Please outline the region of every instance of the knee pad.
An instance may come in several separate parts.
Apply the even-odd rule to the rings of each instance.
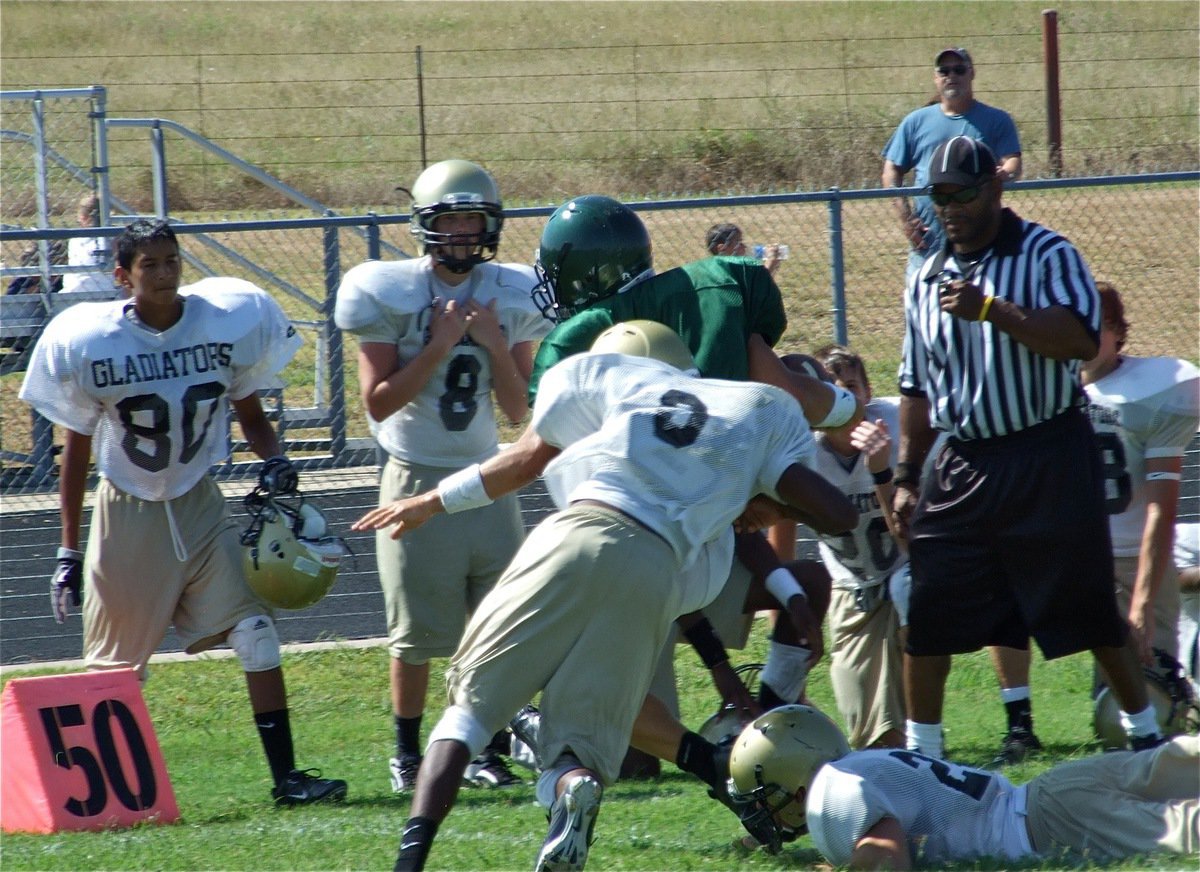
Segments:
[[[457,705],[451,705],[446,709],[428,737],[428,746],[439,740],[453,740],[465,745],[473,758],[479,756],[491,740],[494,733],[485,727],[467,710]]]
[[[230,631],[227,642],[240,659],[245,672],[264,672],[279,667],[281,663],[280,642],[272,619],[265,615],[258,615],[246,619],[240,622]]]

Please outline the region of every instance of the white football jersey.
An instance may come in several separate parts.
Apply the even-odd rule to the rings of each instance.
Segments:
[[[902,749],[856,751],[823,766],[816,774],[806,798],[806,820],[815,846],[828,861],[837,866],[846,866],[855,847],[868,830],[885,817],[897,820],[907,835],[914,858],[932,864],[988,857],[1016,860],[1033,854],[1024,820],[1025,787],[1016,788],[1000,774],[958,765]]]
[[[1088,411],[1105,464],[1105,482],[1114,556],[1138,556],[1146,518],[1145,470],[1147,458],[1181,457],[1200,426],[1200,370],[1189,363],[1172,358],[1142,358],[1125,356],[1118,367],[1102,379],[1085,386],[1089,402]]]
[[[836,588],[850,590],[884,581],[907,559],[890,533],[865,456],[859,455],[851,459],[835,454],[822,433],[816,433],[817,446],[814,469],[841,491],[853,502],[859,513],[857,527],[849,533],[835,536],[817,535],[819,552]],[[899,411],[897,398],[877,398],[866,405],[865,415],[868,420],[881,419],[893,435],[890,464],[895,466],[899,428]]]
[[[341,281],[334,309],[337,327],[355,334],[361,341],[395,345],[402,363],[415,357],[427,343],[431,307],[435,298],[465,302],[471,299],[486,305],[495,299],[497,317],[511,347],[522,342],[538,340],[553,327],[533,304],[531,293],[537,281],[532,267],[491,262],[475,266],[463,283],[455,287],[442,283],[434,274],[430,256],[404,261],[368,261],[349,270]],[[409,462],[431,466],[460,467],[483,460],[496,452],[498,438],[492,396],[491,356],[466,334],[452,352],[444,358],[416,397],[381,423],[367,417],[373,434],[388,454]]]
[[[209,278],[179,289],[184,305],[181,319],[162,333],[145,328],[132,314],[131,300],[77,304],[61,312],[47,326],[35,347],[19,396],[46,418],[80,434],[91,435],[98,471],[120,489],[144,500],[165,501],[187,493],[229,450],[227,400],[239,400],[272,383],[298,349],[302,341],[276,301],[253,284],[234,278]]]
[[[691,566],[710,540],[722,539],[751,496],[762,493],[777,497],[776,484],[786,468],[795,463],[811,464],[816,443],[795,399],[778,389],[755,383],[694,378],[656,360],[615,354],[582,354],[565,359],[547,371],[538,392],[531,425],[544,441],[564,450],[543,472],[548,491],[559,508],[579,499],[594,499],[621,510],[664,538],[679,556],[681,568]],[[688,573],[699,584],[711,584],[716,570],[710,566],[706,572]],[[730,565],[720,566],[720,583],[725,583]]]

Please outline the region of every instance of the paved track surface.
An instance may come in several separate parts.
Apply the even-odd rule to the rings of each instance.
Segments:
[[[81,619],[77,612],[59,626],[51,618],[48,585],[59,540],[59,524],[55,494],[4,498],[0,510],[0,667],[78,658],[81,653]],[[353,533],[345,538],[356,556],[344,563],[333,591],[314,607],[298,612],[279,612],[278,619],[279,634],[283,643],[373,639],[386,635],[382,595],[375,570],[374,535]],[[352,521],[377,502],[377,470],[362,468],[342,473],[305,473],[302,477],[303,492],[325,511],[335,531],[347,531]],[[1181,520],[1200,520],[1200,436],[1196,437],[1185,459]],[[549,513],[552,503],[539,481],[520,493],[525,526],[529,529]],[[248,483],[223,486],[235,517],[244,519],[240,498],[252,486]],[[802,528],[800,557],[813,556],[811,539]],[[180,644],[171,632],[158,651],[179,652]],[[91,512],[85,512],[83,527],[86,531]],[[147,567],[148,583],[152,583],[153,567]]]

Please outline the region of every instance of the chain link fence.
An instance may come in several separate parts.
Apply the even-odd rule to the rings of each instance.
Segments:
[[[374,464],[374,455],[358,393],[355,343],[331,325],[332,298],[343,271],[367,258],[414,253],[405,214],[306,217],[320,205],[261,214],[174,212],[166,168],[177,155],[200,151],[187,142],[167,159],[161,130],[150,127],[157,208],[176,218],[188,266],[185,281],[209,275],[234,275],[264,287],[278,298],[308,340],[283,377],[283,387],[264,397],[293,453],[309,468],[343,468]],[[660,271],[706,255],[703,238],[710,225],[731,220],[741,226],[747,243],[785,243],[791,249],[777,276],[790,320],[780,350],[809,351],[830,341],[847,341],[866,358],[877,394],[893,394],[901,341],[905,243],[890,203],[891,192],[864,190],[636,202],[654,239],[656,266]],[[1132,326],[1128,349],[1133,354],[1197,358],[1197,278],[1200,262],[1194,241],[1200,234],[1195,173],[1021,182],[1009,189],[1005,199],[1020,214],[1064,233],[1082,250],[1096,276],[1114,283],[1124,293]],[[5,279],[39,268],[17,266],[29,244],[86,235],[114,235],[135,210],[120,186],[109,192],[103,169],[103,110],[103,88],[74,93],[38,92],[37,99],[6,100],[5,127],[5,159],[0,166],[4,193],[0,253]],[[16,398],[24,357],[46,318],[76,298],[70,294],[4,296],[0,334],[0,493],[50,490],[56,485],[56,434]],[[510,209],[500,258],[531,263],[549,207]],[[100,230],[78,228],[70,211],[80,196],[94,190],[106,196],[113,224]],[[227,479],[253,474],[254,464],[235,434],[232,459],[216,472]],[[9,215],[9,203],[30,204],[42,229]]]

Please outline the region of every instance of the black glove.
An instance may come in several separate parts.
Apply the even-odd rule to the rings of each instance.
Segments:
[[[80,606],[82,587],[82,553],[73,549],[59,548],[57,566],[51,581],[50,590],[52,610],[56,623],[63,624],[69,612],[69,605]]]
[[[259,474],[259,486],[270,495],[295,492],[298,487],[298,475],[293,465],[286,457],[280,455],[269,458],[265,461]]]

